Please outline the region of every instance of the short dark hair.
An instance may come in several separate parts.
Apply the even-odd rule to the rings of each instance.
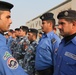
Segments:
[[[45,20],[48,22],[52,22],[53,25],[52,28],[56,27],[55,26],[55,22],[56,24],[55,19],[50,19],[52,20]]]

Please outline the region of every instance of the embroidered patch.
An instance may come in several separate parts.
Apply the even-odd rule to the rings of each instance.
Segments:
[[[69,13],[67,11],[63,14],[66,16],[68,16]]]
[[[66,53],[64,55],[73,59],[76,60],[76,55],[72,53],[68,52],[64,52]]]
[[[44,19],[44,16],[42,16],[42,19]]]
[[[8,59],[7,62],[7,66],[11,69],[17,69],[18,67],[18,63],[15,58],[12,57]]]
[[[6,51],[3,57],[4,61],[5,60],[10,57],[13,56],[7,51]]]

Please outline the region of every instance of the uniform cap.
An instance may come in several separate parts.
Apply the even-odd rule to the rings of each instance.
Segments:
[[[57,17],[58,19],[63,18],[76,18],[76,11],[74,10],[67,10],[60,12]]]
[[[24,31],[28,32],[29,28],[26,26],[20,26],[20,30],[21,29]]]
[[[0,1],[0,10],[8,10],[12,9],[14,5],[10,3],[4,1]]]
[[[40,18],[42,21],[47,20],[55,19],[53,17],[54,14],[52,13],[46,13],[41,16],[40,17]]]
[[[20,31],[20,28],[15,28],[15,31]]]
[[[7,31],[12,32],[13,32],[13,29],[10,29]]]
[[[38,31],[39,30],[35,29],[31,28],[30,27],[29,32],[36,33],[37,35]]]
[[[28,29],[28,27],[26,26],[20,26],[20,29]]]

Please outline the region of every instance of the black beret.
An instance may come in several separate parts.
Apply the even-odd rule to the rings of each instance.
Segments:
[[[37,35],[38,31],[39,30],[32,28],[31,28],[30,27],[29,32],[36,33]]]
[[[0,10],[8,10],[12,9],[14,5],[10,3],[4,1],[0,1]]]
[[[41,16],[40,17],[40,18],[43,22],[45,20],[50,20],[55,18],[53,18],[54,14],[52,13],[46,13]]]
[[[15,28],[15,31],[20,31],[20,28]]]
[[[20,29],[24,30],[22,31],[27,31],[28,33],[29,29],[27,26],[20,26]]]
[[[66,10],[61,12],[60,12],[57,17],[58,19],[63,18],[72,18],[70,19],[75,18],[76,20],[76,11],[74,10]]]

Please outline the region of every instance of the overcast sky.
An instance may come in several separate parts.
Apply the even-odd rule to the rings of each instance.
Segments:
[[[11,14],[12,22],[14,23],[12,23],[10,28],[14,29],[21,26],[21,25],[25,25],[27,21],[28,21],[34,18],[47,11],[52,8],[65,1],[66,0],[2,0],[5,1],[9,2],[13,4],[14,4],[14,8],[11,10]]]

